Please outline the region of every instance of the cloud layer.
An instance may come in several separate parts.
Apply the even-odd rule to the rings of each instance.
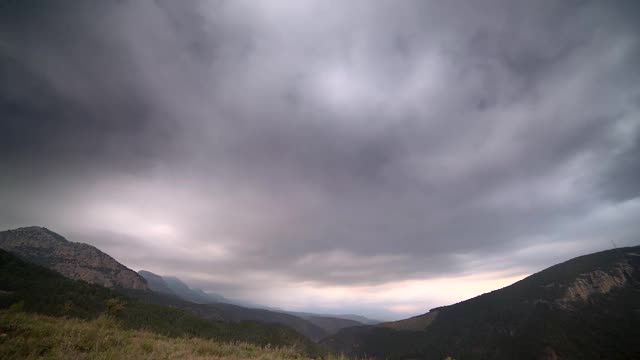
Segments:
[[[640,214],[640,49],[634,2],[536,1],[429,2],[425,1],[282,1],[65,2],[5,1],[0,12],[0,150],[0,224],[3,228],[39,224],[102,248],[129,266],[182,277],[206,289],[271,305],[332,311],[354,310],[394,317],[466,297],[471,279],[487,278],[481,292],[571,256],[611,246],[637,244],[639,235],[632,225]],[[441,279],[458,279],[458,292],[442,285]],[[402,297],[403,291],[422,294]]]

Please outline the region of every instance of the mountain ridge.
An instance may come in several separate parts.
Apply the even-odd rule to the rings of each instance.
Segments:
[[[279,323],[289,326],[316,341],[335,333],[340,329],[352,326],[358,326],[363,324],[352,320],[306,313],[298,313],[279,310],[274,310],[257,307],[249,307],[237,304],[221,296],[217,299],[204,292],[200,295],[196,289],[192,289],[185,283],[176,277],[170,276],[162,276],[143,270],[138,272],[145,277],[150,285],[151,290],[157,292],[180,299],[187,302],[172,301],[170,297],[166,298],[152,297],[147,301],[155,301],[186,309],[196,315],[210,319],[215,319],[229,321],[255,320],[270,323]],[[170,281],[174,282],[174,287],[169,286]],[[143,294],[133,294],[133,296],[146,296]],[[197,295],[196,301],[191,300]]]
[[[70,278],[104,286],[108,288],[122,288],[142,290],[149,290],[145,279],[133,270],[123,265],[112,257],[93,246],[83,243],[70,241],[58,234],[44,227],[30,226],[0,232],[0,248],[14,253],[27,260],[54,270]]]
[[[168,275],[159,275],[147,270],[140,270],[137,272],[146,279],[152,291],[174,295],[184,300],[200,304],[224,303],[239,306],[243,308],[265,310],[292,315],[310,321],[326,330],[330,333],[334,333],[337,329],[351,326],[370,325],[382,323],[382,321],[370,319],[360,315],[350,314],[329,314],[293,311],[248,302],[234,299],[230,299],[215,293],[209,293],[197,288],[192,288],[186,283],[177,277]]]
[[[427,359],[441,359],[448,356],[464,359],[585,359],[640,357],[640,345],[631,340],[640,338],[640,255],[640,245],[580,256],[547,268],[511,285],[455,304],[435,308],[424,314],[407,319],[370,326],[346,328],[320,342],[329,348],[355,356],[396,359],[406,358]]]

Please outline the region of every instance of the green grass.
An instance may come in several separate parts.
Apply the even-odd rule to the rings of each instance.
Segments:
[[[303,350],[294,346],[276,347],[259,345],[243,342],[231,343],[192,337],[169,337],[149,331],[128,329],[122,326],[119,320],[109,315],[104,315],[92,320],[87,320],[40,315],[21,311],[17,305],[12,308],[0,311],[0,359],[7,359],[173,359],[310,359]],[[346,358],[329,356],[325,359],[342,360]]]

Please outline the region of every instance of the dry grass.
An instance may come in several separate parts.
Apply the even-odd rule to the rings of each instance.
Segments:
[[[4,310],[0,312],[0,359],[165,359],[262,359],[266,360],[285,359],[308,359],[302,352],[294,348],[261,347],[256,345],[244,343],[225,343],[196,338],[171,338],[144,331],[122,329],[115,320],[105,316],[89,321],[52,317],[16,311]],[[329,356],[329,359],[344,359],[346,358]]]

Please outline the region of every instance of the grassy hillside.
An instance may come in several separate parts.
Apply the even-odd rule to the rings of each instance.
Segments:
[[[25,311],[54,316],[62,316],[90,320],[96,319],[105,314],[109,315],[125,329],[138,330],[144,329],[160,335],[172,337],[197,337],[229,342],[244,342],[260,345],[283,346],[293,346],[310,355],[320,355],[321,351],[311,341],[288,327],[274,324],[265,324],[251,321],[235,322],[207,321],[175,308],[154,304],[148,304],[125,296],[115,291],[103,287],[65,278],[60,274],[42,267],[23,261],[11,253],[0,250],[0,309],[17,304]]]
[[[172,338],[147,331],[122,328],[121,322],[110,316],[101,316],[93,320],[85,320],[44,316],[17,311],[13,309],[0,311],[0,359],[32,359],[36,358],[61,359],[235,359],[308,359],[304,352],[295,346],[279,347],[263,346],[247,343],[226,343],[197,338]],[[328,359],[343,359],[329,356]]]

